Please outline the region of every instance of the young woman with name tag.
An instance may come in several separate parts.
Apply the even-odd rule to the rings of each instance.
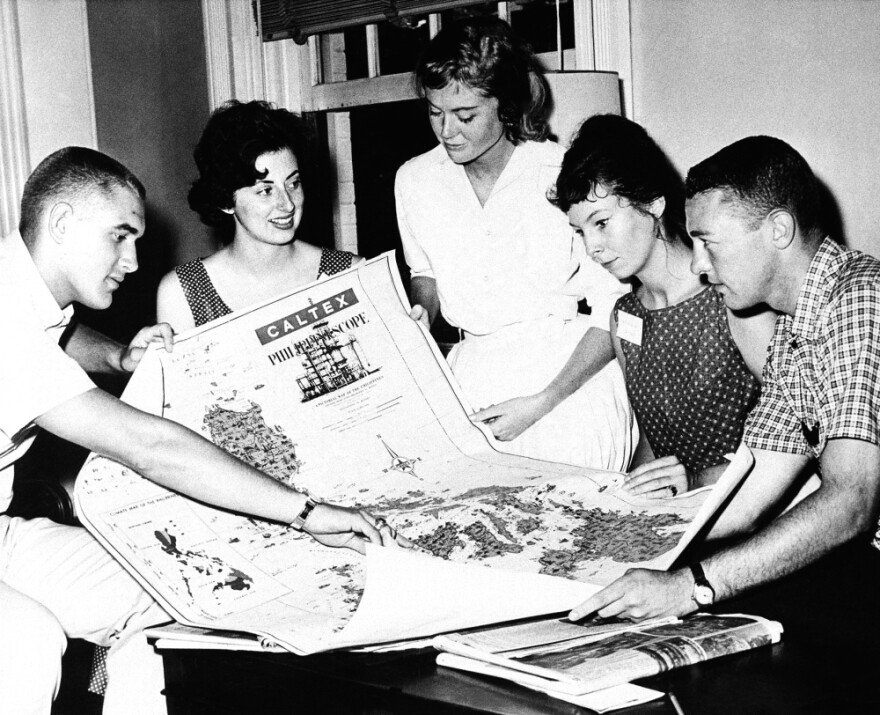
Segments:
[[[322,248],[297,239],[296,234],[302,220],[310,162],[310,131],[305,122],[293,113],[260,101],[243,103],[233,100],[213,112],[193,153],[199,174],[188,195],[190,207],[198,213],[203,223],[216,229],[225,246],[209,257],[188,262],[168,273],[160,283],[157,299],[157,320],[170,323],[177,333],[267,299],[288,293],[306,284],[348,268],[363,259],[349,252]]]
[[[756,403],[760,392],[760,374],[777,314],[765,308],[744,316],[728,310],[716,289],[691,270],[692,244],[685,229],[683,182],[660,148],[640,125],[617,115],[598,115],[585,120],[565,157],[552,200],[567,215],[575,234],[583,240],[590,257],[619,279],[632,281],[634,291],[618,298],[612,312],[610,328],[614,345],[640,429],[640,442],[623,486],[628,492],[653,497],[668,497],[715,482],[728,464],[725,456],[738,448],[747,414]]]

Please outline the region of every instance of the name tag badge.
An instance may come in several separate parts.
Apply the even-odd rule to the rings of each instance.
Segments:
[[[617,316],[617,335],[619,339],[641,346],[642,342],[642,331],[643,323],[642,319],[620,310]]]

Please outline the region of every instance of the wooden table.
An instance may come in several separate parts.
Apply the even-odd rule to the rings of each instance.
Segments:
[[[500,713],[523,715],[584,713],[589,711],[500,680],[437,667],[433,650],[425,650],[383,654],[332,653],[305,657],[283,654],[198,650],[163,650],[169,715],[191,715],[209,713]],[[810,645],[790,641],[645,679],[639,683],[665,692],[674,691],[686,715],[738,715],[756,713],[880,713],[880,656],[875,653],[819,652]],[[674,713],[667,699],[628,709],[626,713]]]

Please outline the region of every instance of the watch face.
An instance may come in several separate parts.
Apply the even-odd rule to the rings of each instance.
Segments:
[[[694,590],[694,600],[700,605],[711,605],[714,601],[714,591],[708,586],[696,584]]]

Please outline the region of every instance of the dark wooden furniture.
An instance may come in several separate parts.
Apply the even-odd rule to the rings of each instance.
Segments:
[[[521,715],[585,713],[589,711],[503,681],[438,667],[430,650],[383,654],[336,653],[302,657],[291,655],[199,650],[163,650],[169,715],[241,713],[502,713]],[[818,651],[809,644],[788,641],[777,645],[678,670],[639,682],[654,689],[675,693],[686,715],[741,715],[745,713],[859,713],[880,712],[880,658],[873,652]],[[667,699],[624,710],[628,713],[674,713]]]

